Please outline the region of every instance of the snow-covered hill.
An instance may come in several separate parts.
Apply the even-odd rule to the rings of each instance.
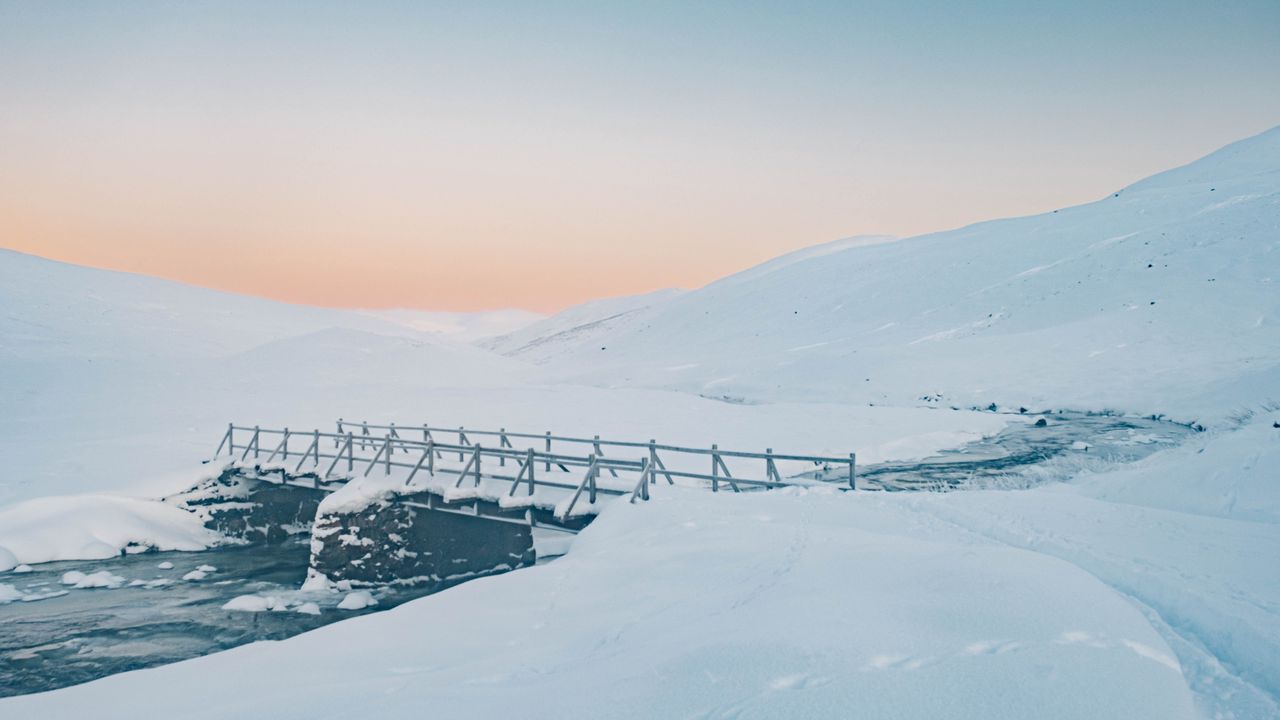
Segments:
[[[916,238],[821,252],[764,265],[618,318],[603,333],[552,335],[525,344],[521,357],[536,361],[555,358],[551,376],[608,385],[650,386],[757,400],[831,400],[898,404],[934,401],[941,404],[1106,409],[1174,415],[1186,420],[1223,415],[1233,407],[1280,395],[1280,127],[1229,146],[1191,164],[1148,178],[1094,203],[1030,217],[994,221]]]
[[[566,344],[590,343],[593,338],[608,334],[615,327],[625,323],[633,313],[662,304],[680,295],[682,290],[671,288],[638,295],[595,300],[571,307],[555,315],[503,335],[482,340],[479,344],[496,352],[515,357],[529,357],[545,363],[554,355],[556,349]]]

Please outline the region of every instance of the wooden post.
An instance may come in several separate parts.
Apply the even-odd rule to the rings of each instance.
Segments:
[[[341,437],[344,433],[343,426],[343,419],[339,418],[336,424],[337,426],[336,435]],[[334,437],[334,448],[341,448],[341,441],[338,437]]]
[[[711,446],[712,468],[712,488],[713,492],[718,492],[718,478],[719,466],[718,445],[714,444]]]
[[[657,455],[655,444],[657,443],[652,438],[649,443],[650,466],[655,469],[651,474],[652,481],[656,484],[656,470],[661,468],[670,486],[674,484],[671,474],[666,470],[665,466]]]
[[[856,453],[850,453],[849,456],[848,476],[849,490],[856,490],[855,472],[856,462]]]
[[[535,476],[534,476],[536,465],[534,458],[535,454],[534,450],[528,447],[527,452],[528,482],[528,490],[527,495],[532,496],[535,490]]]
[[[425,461],[426,463],[431,455],[432,451],[429,443],[427,448],[414,467],[406,479],[405,484],[407,487],[414,478],[416,474],[422,467]]]
[[[229,422],[227,431],[224,435],[215,453],[214,458],[219,456],[224,446],[228,446],[229,456],[234,457],[233,434],[234,425]]]
[[[599,435],[595,435],[593,439],[593,449],[598,457],[603,457],[604,454],[601,448]],[[613,477],[617,477],[617,471],[610,467],[609,470]]]
[[[458,430],[459,442],[459,446],[467,445],[464,429],[461,425]],[[459,462],[462,462],[464,459],[464,453],[459,449]]]
[[[287,426],[283,430],[284,435],[283,444],[283,459],[287,460],[289,455],[289,451],[288,444],[290,436],[290,432]]]
[[[766,453],[769,457],[766,458],[766,479],[773,482],[781,483],[781,479],[772,456],[772,448],[767,448]]]
[[[499,435],[500,439],[500,443],[499,445],[500,449],[510,447],[510,444],[507,439],[505,432],[505,428],[500,428]],[[500,467],[505,467],[505,454],[499,456],[499,463]]]
[[[546,436],[545,443],[545,451],[548,457],[547,458],[545,466],[545,471],[550,472],[551,468],[551,462],[550,457],[552,450],[552,445],[551,432],[547,431],[545,435]]]
[[[475,487],[479,487],[481,480],[481,467],[482,449],[479,443],[474,446],[475,483]]]
[[[354,472],[354,456],[353,435],[349,431],[347,434],[346,447],[348,455],[348,472]]]
[[[391,471],[392,435],[388,434],[386,438],[386,449],[384,457],[384,475],[389,476]]]
[[[596,455],[590,456],[591,464],[589,470],[589,503],[593,505],[596,503],[596,479],[598,478],[599,472]]]

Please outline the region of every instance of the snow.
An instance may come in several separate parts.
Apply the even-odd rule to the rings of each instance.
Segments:
[[[370,592],[361,590],[348,593],[338,604],[337,608],[341,610],[359,610],[376,605],[377,601]]]
[[[984,540],[910,508],[904,497],[800,492],[721,497],[694,492],[641,505],[614,505],[579,537],[569,554],[553,563],[463,585],[383,612],[328,626],[280,643],[258,643],[184,663],[119,676],[53,693],[0,701],[0,711],[59,718],[92,706],[108,718],[136,715],[136,698],[173,707],[211,677],[238,689],[234,695],[212,694],[182,708],[194,718],[226,717],[248,707],[262,716],[371,714],[384,718],[419,717],[424,706],[444,716],[487,717],[511,715],[598,717],[604,704],[613,718],[720,716],[732,709],[741,717],[825,717],[857,715],[871,717],[1191,718],[1195,708],[1170,647],[1136,606],[1088,573],[1062,560]]]
[[[188,572],[182,576],[182,580],[187,581],[198,581],[206,579],[208,575],[208,572],[196,569]]]
[[[171,561],[164,561],[157,564],[156,568],[166,570],[173,569],[174,565]]]
[[[146,707],[180,707],[192,717],[365,715],[417,717],[426,706],[446,716],[667,717],[1280,717],[1280,485],[1280,292],[1280,132],[1278,128],[1084,206],[914,238],[858,240],[810,248],[698,289],[592,303],[467,346],[484,332],[446,318],[300,308],[0,253],[0,458],[0,568],[59,559],[103,558],[147,548],[197,550],[219,541],[190,514],[150,499],[196,481],[226,422],[329,429],[337,419],[488,428],[840,456],[856,450],[861,464],[926,456],[1028,418],[951,407],[1112,410],[1198,422],[1208,431],[1128,466],[1114,466],[1084,439],[1052,483],[1026,490],[843,494],[800,489],[738,496],[660,487],[649,504],[601,504],[599,518],[576,539],[538,538],[563,557],[293,637],[41,695],[0,700],[4,717],[136,717]],[[231,602],[310,614],[343,594],[339,607],[366,608],[373,594],[315,575],[289,599],[244,596]],[[374,473],[324,500],[326,509],[361,507],[403,480]],[[238,690],[189,702],[213,677]],[[71,585],[124,582],[73,571]]]
[[[456,312],[440,312],[400,309],[396,310],[368,311],[371,316],[408,327],[416,331],[443,336],[451,340],[470,343],[515,332],[534,323],[546,319],[545,315],[523,310],[502,310],[470,313]]]
[[[764,265],[628,314],[599,332],[526,338],[521,349],[500,348],[522,359],[544,363],[545,380],[670,389],[760,402],[807,401],[916,405],[925,396],[941,396],[941,405],[1115,410],[1205,423],[1222,421],[1243,406],[1265,400],[1280,387],[1280,294],[1275,285],[1280,257],[1280,182],[1280,133],[1277,128],[1083,206],[1028,217],[992,221],[942,233],[840,250]]]
[[[506,354],[519,355],[547,342],[551,339],[560,340],[571,338],[582,340],[603,332],[630,313],[664,303],[682,293],[680,289],[664,289],[640,295],[600,299],[571,307],[552,316],[530,324],[512,332],[482,341],[481,346]]]
[[[314,602],[305,602],[295,607],[294,612],[307,615],[320,615],[321,611],[318,604]]]
[[[129,546],[143,546],[160,550],[201,550],[218,541],[219,536],[203,527],[196,516],[159,502],[104,495],[37,498],[0,509],[0,547],[18,562],[30,564],[60,560],[99,559],[117,556]]]
[[[4,604],[16,601],[23,600],[24,594],[17,590],[14,585],[5,583],[0,583],[0,604]]]
[[[246,612],[282,611],[288,610],[288,602],[275,596],[241,595],[230,600],[221,606],[223,610]]]
[[[78,571],[71,571],[64,573],[61,579],[61,583],[78,589],[95,588],[116,589],[125,583],[125,578],[104,570],[88,574]]]

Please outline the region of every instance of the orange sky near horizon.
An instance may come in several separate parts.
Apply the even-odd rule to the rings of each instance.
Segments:
[[[1135,29],[1153,30],[1151,15],[1107,7],[1104,27],[1069,14],[1047,19],[1015,2],[991,17],[897,15],[842,5],[773,11],[715,6],[444,6],[182,6],[144,3],[75,6],[0,4],[0,246],[64,261],[165,277],[206,287],[319,306],[477,310],[513,307],[549,312],[593,298],[704,284],[791,250],[858,234],[909,235],[1082,203],[1273,125],[1280,116],[1280,47],[1249,13],[1162,14],[1155,22],[1184,23],[1211,52],[1180,54]],[[1034,39],[1023,35],[1051,20],[1053,32]]]

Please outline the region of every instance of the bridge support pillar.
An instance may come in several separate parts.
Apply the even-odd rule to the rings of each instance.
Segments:
[[[475,577],[503,572],[532,564],[535,560],[531,529],[527,526],[427,508],[427,499],[410,496],[379,500],[359,510],[322,515],[316,518],[312,531],[311,569],[334,581],[347,580],[357,585],[397,582],[445,586]]]

